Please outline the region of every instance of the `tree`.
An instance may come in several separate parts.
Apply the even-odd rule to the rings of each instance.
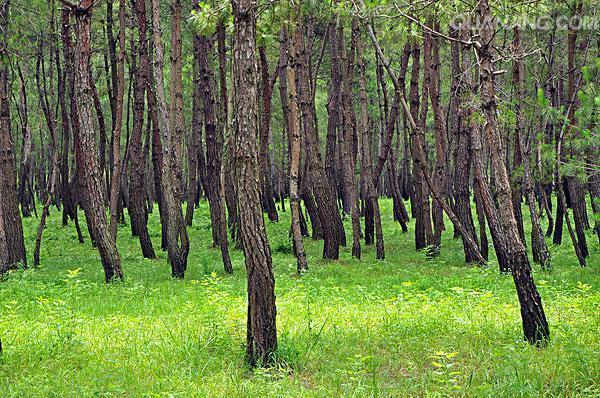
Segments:
[[[300,58],[300,46],[302,41],[299,36],[305,33],[301,30],[296,28],[292,35],[292,39],[289,45],[289,57],[286,66],[287,87],[289,108],[288,125],[288,132],[290,152],[289,172],[290,184],[290,203],[292,222],[292,231],[294,247],[294,252],[297,259],[297,269],[299,273],[307,271],[308,267],[300,225],[300,214],[299,177],[301,150],[300,117],[299,113],[298,98],[296,87],[296,72],[298,63]]]
[[[549,337],[549,329],[540,297],[533,279],[530,266],[525,247],[520,237],[512,203],[510,184],[503,153],[503,148],[498,129],[497,118],[497,106],[495,90],[495,69],[492,52],[493,39],[496,32],[491,9],[487,0],[479,0],[476,12],[481,21],[489,21],[482,24],[479,29],[480,41],[475,46],[479,59],[479,69],[481,84],[481,108],[486,122],[483,129],[490,147],[491,163],[498,195],[498,213],[503,233],[506,237],[508,262],[513,277],[521,307],[521,314],[525,338],[532,344],[544,344]]]
[[[214,79],[209,60],[210,46],[210,38],[205,36],[197,36],[196,47],[200,78],[198,82],[203,103],[206,140],[207,192],[210,207],[210,211],[213,234],[213,246],[219,246],[225,271],[230,274],[234,272],[229,255],[225,211],[223,204],[221,175],[222,169],[222,154],[224,141],[222,125],[218,125],[214,107],[215,101],[211,88],[211,83]]]
[[[148,217],[145,196],[146,155],[142,149],[142,140],[144,121],[145,97],[149,79],[149,62],[147,46],[147,24],[144,0],[132,0],[132,6],[137,14],[138,36],[138,43],[132,50],[138,56],[132,59],[137,59],[137,65],[133,65],[134,70],[133,77],[133,123],[129,145],[130,164],[129,204],[128,208],[131,219],[132,229],[139,238],[143,256],[152,259],[156,257],[147,226]]]
[[[163,223],[166,227],[166,245],[173,278],[183,278],[187,267],[187,259],[189,251],[189,241],[180,201],[177,195],[177,189],[174,185],[175,181],[173,174],[175,166],[173,167],[175,142],[174,136],[180,131],[172,131],[169,122],[169,116],[164,89],[163,69],[164,63],[164,53],[161,35],[160,20],[160,8],[158,0],[152,0],[151,4],[152,14],[152,27],[153,31],[152,40],[155,53],[153,72],[154,91],[153,95],[155,101],[148,101],[154,104],[153,111],[157,113],[156,124],[161,140],[161,159],[160,194],[164,204]]]
[[[27,266],[22,223],[18,205],[17,184],[14,147],[10,122],[10,84],[8,43],[9,9],[9,0],[3,0],[0,4],[0,132],[0,181],[2,185],[0,192],[0,215],[3,219],[0,235],[5,235],[0,240],[4,240],[6,248],[6,258],[0,260],[0,274],[5,269],[14,267],[18,264]]]
[[[256,3],[252,0],[232,0],[235,35],[234,42],[233,73],[235,99],[234,108],[236,116],[235,139],[235,162],[238,206],[240,222],[240,231],[245,255],[248,280],[247,359],[251,365],[266,364],[273,360],[272,355],[277,346],[275,294],[274,289],[275,284],[272,266],[271,252],[266,234],[259,193],[259,172],[257,140],[258,136],[258,119],[256,53]]]
[[[98,248],[104,269],[106,282],[110,282],[114,279],[123,279],[123,274],[121,268],[120,259],[114,239],[111,237],[106,218],[103,196],[103,181],[98,160],[95,156],[98,152],[97,135],[93,119],[93,102],[90,79],[91,34],[92,0],[83,0],[72,9],[76,21],[75,30],[77,40],[74,51],[76,68],[75,91],[78,102],[78,119],[81,128],[76,137],[76,156],[77,168],[84,192],[86,216],[89,227]]]
[[[116,77],[116,91],[115,108],[116,116],[112,139],[112,176],[110,188],[110,199],[109,203],[110,217],[110,232],[112,239],[116,243],[118,210],[120,195],[121,174],[122,170],[120,149],[121,145],[121,133],[123,118],[123,100],[125,88],[125,17],[125,0],[119,0],[119,22],[120,26],[119,39],[119,51],[117,56]]]

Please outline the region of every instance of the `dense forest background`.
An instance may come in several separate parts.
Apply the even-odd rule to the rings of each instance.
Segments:
[[[541,393],[544,383],[570,396],[597,393],[593,348],[597,343],[597,264],[600,235],[599,93],[600,45],[598,5],[592,1],[378,1],[356,0],[307,1],[55,0],[0,0],[0,298],[9,314],[0,318],[0,373],[9,377],[9,366],[32,370],[10,350],[34,350],[20,332],[31,318],[51,316],[58,332],[93,340],[85,311],[97,311],[100,320],[131,307],[127,321],[147,310],[163,322],[169,317],[171,338],[187,345],[180,333],[193,330],[190,314],[236,333],[213,347],[209,336],[206,344],[222,362],[243,357],[236,379],[244,366],[266,374],[243,393],[258,394],[262,387],[286,389],[280,372],[292,374],[290,394],[312,391],[331,372],[332,362],[349,365],[347,358],[317,365],[340,331],[349,351],[362,347],[366,339],[383,352],[357,353],[357,374],[337,374],[339,385],[328,384],[321,394],[390,392],[404,379],[422,380],[405,391],[465,393],[473,380],[464,373],[484,356],[493,356],[493,370],[507,367],[490,352],[494,340],[523,338],[523,363],[540,354],[540,366],[550,366],[552,353],[562,355],[574,333],[581,356],[567,361],[589,363],[586,370],[569,363],[564,383],[552,384],[553,372],[525,371],[534,386],[519,393]],[[465,330],[467,340],[485,333],[485,348],[478,355],[475,341],[465,342],[465,364],[457,364],[460,347],[435,350],[416,343],[410,358],[427,351],[433,359],[414,368],[385,369],[394,355],[381,337],[361,335],[360,315],[344,313],[354,304],[364,308],[365,319],[384,317],[370,326],[384,330],[390,322],[405,331],[412,319],[425,341],[438,342],[447,326],[466,316],[478,319]],[[313,323],[311,304],[322,311],[336,299],[341,318],[328,325],[331,313]],[[517,378],[501,385],[502,394],[514,395],[525,383]],[[208,394],[243,394],[224,389],[215,372]],[[21,378],[17,389],[2,381],[0,387],[14,396],[32,387]],[[484,375],[476,374],[480,394],[492,393]],[[562,311],[581,311],[579,320],[561,318]],[[171,308],[159,307],[163,295],[177,303]],[[391,300],[405,301],[387,318]],[[309,319],[308,329],[298,332],[299,319]],[[229,349],[244,340],[245,354]],[[480,301],[464,307],[469,292]],[[233,311],[216,320],[221,305]],[[494,323],[503,331],[497,336],[488,329]],[[152,334],[163,328],[148,320]],[[62,367],[81,357],[63,358]],[[358,388],[373,375],[372,386]],[[399,337],[404,345],[416,335]],[[120,311],[109,307],[123,299]],[[302,374],[320,379],[302,382]],[[141,296],[147,306],[135,306]]]

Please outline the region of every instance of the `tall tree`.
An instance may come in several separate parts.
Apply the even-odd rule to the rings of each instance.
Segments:
[[[166,227],[166,245],[173,278],[183,278],[187,267],[187,261],[189,250],[189,240],[180,202],[175,185],[174,166],[173,167],[175,142],[172,136],[178,132],[172,132],[170,124],[164,87],[163,69],[164,65],[164,51],[161,34],[160,19],[160,5],[158,0],[151,0],[152,16],[152,42],[154,50],[154,61],[153,74],[155,107],[153,111],[157,113],[156,123],[161,140],[162,152],[161,150],[162,173],[160,180],[161,195],[164,205],[163,223]]]
[[[259,53],[260,86],[262,105],[260,120],[260,159],[259,159],[261,171],[260,175],[261,179],[261,196],[264,208],[268,216],[271,221],[278,221],[278,217],[277,210],[275,205],[271,179],[272,170],[269,149],[269,138],[271,134],[271,116],[273,87],[279,72],[276,70],[270,76],[265,40],[262,41],[258,48]]]
[[[225,270],[228,274],[233,272],[228,250],[228,242],[225,213],[222,194],[222,162],[224,138],[223,133],[223,126],[217,123],[217,118],[215,112],[215,99],[211,85],[214,79],[209,57],[211,45],[210,38],[205,36],[197,36],[196,47],[200,78],[198,82],[203,102],[204,114],[204,122],[206,138],[206,156],[208,197],[210,206],[210,212],[213,235],[213,245],[221,248],[221,255]]]
[[[89,227],[98,248],[105,274],[105,280],[109,282],[116,278],[123,279],[123,274],[121,268],[120,259],[114,239],[111,237],[106,218],[103,196],[103,181],[98,160],[96,156],[98,152],[97,135],[93,118],[93,102],[90,79],[91,29],[92,8],[93,0],[83,0],[73,8],[76,23],[75,28],[77,40],[75,48],[75,54],[76,76],[75,89],[78,105],[78,120],[81,128],[77,137],[79,148],[76,152],[77,169],[84,193],[86,215]],[[82,148],[86,148],[85,152]]]
[[[490,149],[491,164],[497,190],[498,210],[502,231],[506,237],[509,266],[514,280],[521,308],[521,314],[525,338],[532,344],[544,344],[549,337],[549,329],[540,297],[532,276],[529,261],[525,247],[520,237],[512,203],[510,183],[506,167],[502,141],[498,130],[496,92],[495,87],[495,67],[493,59],[493,40],[496,33],[493,17],[490,6],[487,0],[480,0],[476,11],[480,20],[489,22],[481,25],[479,31],[480,40],[475,47],[479,58],[479,69],[481,85],[481,108],[486,122],[483,129]]]
[[[119,44],[119,49],[117,57],[117,84],[116,103],[115,107],[116,115],[112,138],[112,176],[110,190],[110,200],[109,204],[110,220],[110,233],[113,241],[116,241],[118,216],[118,210],[120,195],[122,166],[121,161],[121,133],[123,121],[123,100],[125,88],[125,45],[126,9],[125,0],[119,0],[119,23],[120,27],[118,40]]]
[[[142,139],[144,123],[145,96],[149,78],[149,60],[147,46],[147,23],[144,0],[132,0],[132,7],[135,11],[138,30],[138,42],[132,50],[136,56],[132,60],[137,59],[137,64],[133,64],[133,122],[129,146],[129,179],[129,202],[128,209],[131,219],[132,229],[139,238],[143,256],[152,259],[156,257],[147,226],[148,217],[145,199],[146,164],[145,160],[146,156],[142,148]]]
[[[341,78],[343,82],[343,88],[341,97],[342,109],[343,128],[339,129],[339,133],[338,137],[340,148],[340,152],[343,160],[342,170],[346,194],[351,213],[353,236],[352,256],[360,260],[361,254],[360,240],[361,236],[360,225],[360,215],[356,190],[355,171],[356,157],[354,151],[354,142],[353,138],[355,130],[355,119],[353,101],[353,89],[355,58],[356,42],[358,34],[358,18],[354,17],[352,24],[352,37],[350,49],[346,51],[343,41],[343,30],[340,26],[339,32],[339,36],[342,59],[341,70],[342,68]]]
[[[301,208],[300,210],[299,179],[301,147],[300,119],[298,101],[298,97],[296,87],[296,71],[300,56],[302,40],[299,36],[305,33],[300,29],[296,28],[292,35],[292,39],[289,45],[289,57],[286,66],[287,87],[289,108],[288,129],[290,160],[289,164],[290,204],[292,223],[292,231],[294,246],[294,252],[297,259],[297,269],[299,273],[305,272],[308,268],[300,224]],[[297,8],[294,14],[298,14]]]
[[[235,36],[234,42],[233,73],[235,102],[234,109],[236,116],[235,141],[235,158],[238,205],[240,221],[240,230],[246,261],[248,283],[247,358],[250,364],[268,363],[273,360],[272,355],[277,345],[275,294],[274,290],[275,284],[273,272],[271,253],[266,233],[259,195],[259,171],[257,142],[258,134],[257,72],[255,63],[256,55],[256,3],[252,0],[232,0]]]
[[[314,97],[314,87],[311,80],[309,68],[311,58],[309,48],[305,41],[305,35],[302,35],[301,54],[302,61],[299,63],[297,72],[299,103],[301,110],[301,118],[307,149],[309,155],[308,160],[310,162],[311,178],[315,198],[323,231],[324,244],[323,249],[323,259],[339,259],[339,245],[345,241],[345,237],[342,222],[337,207],[336,200],[335,185],[330,185],[323,164],[316,121],[317,121]],[[297,22],[297,29],[307,29],[301,17]]]
[[[17,190],[17,178],[15,164],[14,144],[11,132],[10,117],[10,83],[8,42],[9,10],[10,0],[3,0],[0,4],[0,127],[0,181],[2,185],[0,192],[0,215],[3,219],[0,225],[0,248],[4,245],[6,252],[6,258],[0,258],[0,274],[3,269],[11,268],[20,263],[26,267],[26,258],[21,217],[19,212]]]
[[[172,150],[170,151],[171,155],[171,166],[173,171],[171,175],[174,180],[172,184],[177,201],[181,203],[183,194],[182,190],[183,184],[183,145],[184,125],[183,102],[183,88],[182,73],[183,69],[182,50],[181,19],[181,13],[182,9],[181,0],[172,0],[170,7],[171,11],[171,41],[170,64],[170,82],[169,121],[170,125]]]

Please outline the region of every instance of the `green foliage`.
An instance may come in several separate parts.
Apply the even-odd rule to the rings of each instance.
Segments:
[[[331,397],[339,396],[597,396],[600,368],[597,359],[600,296],[597,266],[600,253],[597,242],[591,244],[590,268],[578,268],[571,244],[551,248],[554,270],[545,274],[535,265],[534,273],[551,327],[551,343],[542,351],[522,342],[519,308],[511,276],[499,274],[493,257],[488,268],[465,266],[461,240],[453,240],[450,223],[444,235],[440,258],[428,261],[424,253],[415,252],[412,233],[403,234],[392,218],[391,201],[381,200],[386,247],[386,261],[376,261],[374,247],[364,247],[362,261],[352,260],[349,247],[343,250],[338,263],[321,260],[322,242],[305,240],[310,269],[303,277],[297,277],[295,260],[289,252],[274,250],[279,342],[276,367],[252,372],[244,364],[246,284],[243,256],[239,251],[231,251],[235,274],[228,277],[223,271],[219,251],[212,248],[207,204],[202,202],[190,231],[191,247],[188,272],[184,281],[173,281],[163,251],[155,261],[142,259],[137,239],[131,236],[129,227],[120,227],[118,244],[126,277],[125,283],[105,285],[96,248],[78,244],[72,226],[62,227],[59,212],[53,211],[44,237],[41,268],[11,273],[0,285],[0,330],[4,351],[0,359],[0,397],[85,396],[172,397],[215,396]],[[280,212],[280,222],[267,224],[271,248],[289,247],[289,212]],[[160,242],[160,226],[156,209],[149,219],[150,233],[157,249]],[[37,219],[25,219],[26,240],[31,253]]]

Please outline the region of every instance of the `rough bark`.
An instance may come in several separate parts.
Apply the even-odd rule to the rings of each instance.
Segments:
[[[222,160],[222,153],[224,141],[222,128],[218,126],[214,108],[215,100],[212,94],[211,85],[213,74],[209,64],[210,38],[201,36],[197,40],[197,46],[200,78],[199,82],[204,111],[204,121],[206,138],[207,190],[210,207],[211,222],[213,231],[213,245],[220,247],[225,270],[228,274],[233,272],[228,250],[228,241],[225,214],[225,209],[223,205],[221,176]]]
[[[498,212],[503,233],[506,235],[509,264],[516,288],[521,308],[521,313],[524,334],[527,341],[532,344],[544,344],[549,338],[549,330],[541,300],[531,273],[531,269],[524,245],[520,238],[512,203],[510,183],[503,154],[503,147],[498,129],[496,96],[494,84],[495,76],[495,66],[493,62],[492,48],[495,31],[491,9],[487,0],[480,0],[477,6],[477,13],[481,20],[490,22],[484,24],[479,28],[480,41],[476,47],[479,60],[479,69],[481,85],[481,108],[486,122],[483,129],[490,147],[491,164],[497,188],[498,206]]]
[[[125,33],[126,19],[125,0],[119,0],[119,22],[120,28],[118,41],[119,43],[119,50],[117,56],[117,85],[116,104],[115,108],[116,112],[116,116],[114,128],[112,136],[112,174],[110,190],[109,204],[110,216],[109,231],[113,241],[116,241],[118,216],[118,211],[120,195],[122,166],[121,161],[121,133],[123,121],[123,103],[125,84]]]
[[[98,152],[97,135],[93,118],[93,98],[91,90],[90,75],[91,35],[92,0],[82,0],[78,7],[74,10],[77,42],[75,48],[75,57],[76,73],[75,90],[78,103],[78,116],[80,128],[77,138],[79,148],[76,152],[77,169],[84,193],[86,218],[91,232],[98,248],[104,269],[106,282],[110,282],[114,279],[123,279],[123,274],[121,268],[120,259],[114,239],[111,235],[107,223],[103,197],[103,181],[98,160],[95,156]],[[81,148],[86,148],[85,152]]]
[[[162,144],[162,175],[160,179],[162,200],[164,204],[166,227],[166,244],[173,278],[183,278],[187,267],[187,259],[189,251],[189,240],[180,202],[174,182],[175,181],[173,160],[175,144],[173,137],[177,132],[172,132],[169,121],[169,116],[164,89],[163,69],[164,63],[164,53],[161,35],[160,20],[160,10],[158,0],[152,0],[151,4],[152,12],[153,47],[155,52],[153,72],[154,81],[158,129],[160,132]]]
[[[236,118],[235,145],[235,163],[239,215],[240,219],[240,231],[244,249],[248,279],[247,359],[251,365],[267,364],[273,361],[273,354],[277,345],[275,294],[274,290],[275,282],[273,273],[271,253],[266,233],[260,201],[259,186],[259,171],[257,142],[258,134],[258,114],[256,68],[256,3],[251,0],[232,0],[235,35],[233,51],[233,74],[235,99],[234,106]]]
[[[356,159],[353,152],[354,117],[353,100],[353,87],[354,75],[355,53],[356,42],[358,34],[358,20],[355,16],[352,23],[352,37],[350,50],[346,52],[343,40],[343,29],[339,29],[340,37],[340,50],[342,56],[341,75],[341,80],[343,83],[342,96],[341,100],[342,104],[342,112],[343,128],[339,130],[338,140],[343,161],[342,170],[346,194],[351,213],[353,237],[352,256],[360,260],[361,254],[360,240],[361,236],[360,225],[360,216],[356,188],[356,184],[354,175]]]
[[[183,68],[182,51],[181,18],[182,7],[181,0],[172,0],[170,5],[171,15],[171,31],[170,76],[169,84],[170,91],[169,106],[169,121],[171,133],[171,141],[172,149],[170,150],[172,171],[171,176],[173,180],[172,185],[177,202],[181,204],[183,197],[183,147],[184,125],[183,102],[183,89],[182,72]]]
[[[368,101],[366,87],[366,74],[362,40],[359,35],[356,43],[357,59],[359,74],[359,93],[360,109],[359,126],[361,141],[361,170],[364,175],[364,188],[365,192],[366,208],[372,215],[372,217],[365,216],[365,240],[366,244],[370,244],[373,240],[372,236],[367,241],[367,229],[371,235],[374,231],[376,246],[376,258],[382,261],[385,257],[384,244],[384,239],[381,224],[381,220],[377,193],[375,189],[374,182],[372,175],[372,161],[371,157],[372,149],[372,133],[369,127],[368,116]],[[372,219],[372,227],[366,225],[368,219]]]
[[[276,70],[271,78],[269,71],[269,66],[266,51],[266,46],[263,44],[258,47],[259,52],[260,68],[260,86],[262,106],[260,118],[260,157],[259,159],[261,171],[260,175],[261,179],[261,195],[263,206],[270,220],[276,222],[278,218],[277,210],[275,205],[271,179],[272,174],[269,149],[269,137],[271,133],[271,110],[273,91],[273,85],[278,74]]]
[[[8,41],[9,9],[9,0],[3,0],[0,4],[0,124],[0,180],[2,187],[0,191],[0,215],[3,219],[0,225],[0,235],[5,235],[0,240],[4,240],[6,248],[6,258],[0,260],[0,275],[6,269],[14,267],[18,264],[27,266],[22,223],[18,205],[17,186],[17,178],[15,164],[14,142],[11,134],[10,115],[10,87]]]
[[[292,231],[294,247],[294,251],[297,261],[297,270],[299,274],[308,270],[308,266],[306,256],[304,249],[302,233],[300,223],[301,211],[300,206],[299,183],[299,177],[301,149],[300,119],[296,86],[296,72],[300,58],[300,47],[302,40],[298,37],[305,33],[300,29],[296,29],[292,36],[288,51],[289,57],[286,67],[289,115],[288,120],[289,154],[290,152],[289,171],[290,197],[290,205],[292,221]]]
[[[301,38],[303,42],[301,46],[302,50],[301,57],[297,73],[299,97],[299,103],[301,110],[302,125],[305,133],[305,141],[309,155],[311,181],[323,232],[324,245],[323,250],[323,259],[339,259],[339,247],[341,243],[345,243],[345,235],[341,219],[337,207],[334,186],[330,184],[323,166],[316,121],[316,114],[314,98],[311,90],[312,86],[309,71],[310,55],[303,36]],[[304,24],[299,19],[297,29],[304,29]]]
[[[131,59],[138,59],[138,65],[133,64],[133,123],[129,146],[129,202],[128,209],[131,219],[131,226],[139,238],[143,256],[152,259],[156,257],[147,227],[148,215],[145,200],[145,183],[146,179],[145,158],[142,148],[142,139],[144,123],[145,97],[149,77],[148,72],[148,66],[149,62],[147,46],[147,22],[145,12],[145,0],[133,0],[132,4],[137,15],[138,39],[137,46],[131,50],[138,56]]]

